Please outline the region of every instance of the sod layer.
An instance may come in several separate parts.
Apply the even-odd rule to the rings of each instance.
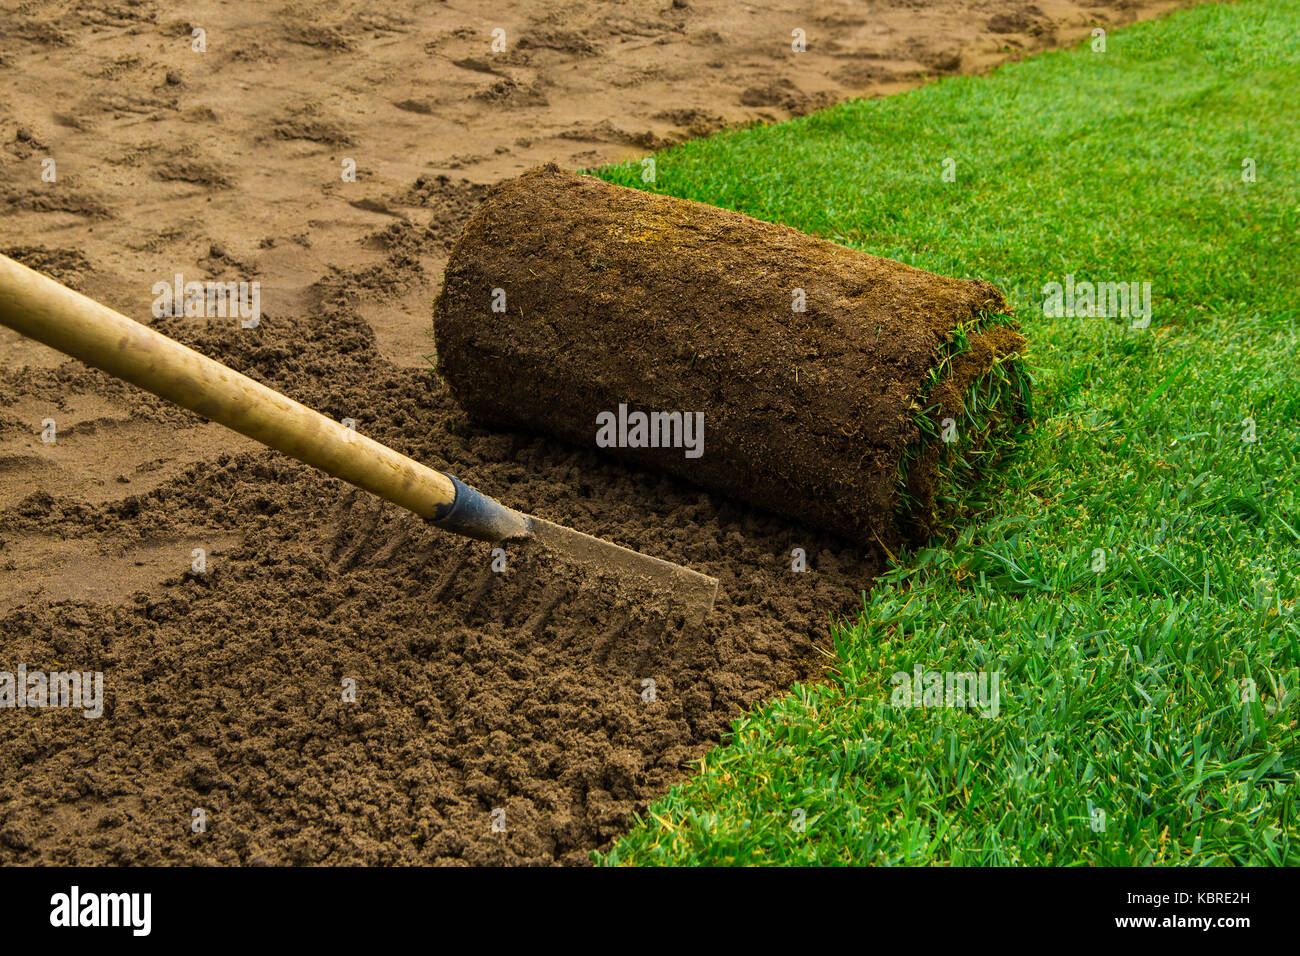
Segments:
[[[961,454],[964,398],[999,365],[1014,364],[1024,345],[1001,294],[987,282],[942,277],[726,210],[622,187],[547,166],[491,189],[453,248],[434,315],[439,369],[461,405],[480,424],[538,430],[580,447],[609,449],[634,465],[649,465],[858,542],[897,544],[903,532],[924,536],[932,530],[940,476],[976,480],[978,469],[941,469],[950,444]],[[986,415],[971,439],[984,446],[1014,415]],[[988,392],[997,404],[1020,400],[1020,388]]]

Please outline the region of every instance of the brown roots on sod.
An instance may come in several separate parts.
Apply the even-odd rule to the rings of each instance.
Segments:
[[[434,315],[439,367],[462,406],[480,423],[538,430],[587,449],[599,442],[599,422],[618,418],[618,455],[862,543],[899,544],[904,533],[923,536],[936,527],[936,501],[943,496],[942,479],[977,481],[976,471],[942,467],[952,456],[974,455],[1006,426],[1020,390],[1008,389],[986,416],[964,415],[967,396],[990,376],[1015,376],[1023,343],[1000,293],[988,283],[942,277],[726,210],[574,176],[550,165],[490,189],[453,249]],[[703,447],[674,441],[676,418],[702,423]],[[622,426],[636,413],[661,416],[641,435]]]

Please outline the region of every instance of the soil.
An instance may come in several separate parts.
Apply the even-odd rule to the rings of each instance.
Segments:
[[[866,544],[897,548],[901,540],[899,475],[905,450],[920,439],[915,412],[954,329],[1008,311],[1001,293],[987,282],[942,277],[734,212],[566,173],[551,164],[497,186],[485,196],[452,251],[433,316],[439,369],[463,407],[481,423],[540,431],[585,448],[597,444],[599,416],[673,414],[700,420],[703,441],[692,452],[683,429],[641,444],[610,449],[630,463],[663,469],[697,484]],[[1025,344],[1013,327],[1000,327],[1007,349],[994,349],[992,337],[974,334],[975,378]],[[921,508],[932,509],[936,456],[921,483],[932,492]],[[902,515],[907,527],[932,525],[930,518]]]
[[[406,451],[551,518],[722,577],[724,595],[706,629],[686,635],[619,601],[607,582],[522,552],[496,575],[484,547],[457,539],[0,329],[0,667],[103,669],[106,714],[0,709],[0,863],[583,862],[700,758],[744,707],[822,670],[829,615],[852,609],[881,566],[879,555],[688,486],[526,434],[473,428],[428,372],[430,309],[450,245],[487,186],[549,160],[572,168],[613,161],[733,124],[781,119],[850,96],[891,94],[944,72],[976,70],[1180,6],[1179,1],[779,2],[761,9],[705,0],[668,4],[485,0],[469,7],[388,0],[260,7],[199,1],[180,14],[149,0],[87,0],[0,8],[0,250],[146,322],[155,281],[260,280],[263,322],[253,330],[224,319],[158,319],[164,331]],[[810,572],[790,572],[791,548],[807,549]],[[807,30],[808,52],[790,52],[791,29]],[[208,811],[207,833],[190,832],[195,807]],[[506,29],[507,52],[491,52],[491,29]],[[341,701],[344,677],[357,680],[357,703]],[[505,833],[491,832],[492,809],[505,809]],[[55,443],[40,440],[46,418],[58,425]],[[356,182],[340,177],[346,159],[356,160]],[[208,570],[187,571],[201,546]]]
[[[429,371],[399,368],[379,358],[370,328],[339,293],[325,293],[310,318],[270,319],[254,331],[159,321],[161,329],[335,416],[352,410],[362,432],[500,493],[507,503],[720,577],[722,595],[704,627],[686,632],[654,610],[631,604],[613,581],[527,550],[507,552],[505,573],[495,572],[490,546],[441,534],[417,518],[268,451],[217,456],[144,493],[98,504],[38,490],[26,496],[0,521],[1,560],[28,563],[33,541],[59,541],[67,550],[101,556],[122,541],[167,556],[171,573],[121,602],[59,594],[54,583],[0,617],[5,665],[104,672],[107,706],[98,720],[73,711],[1,711],[7,742],[0,758],[0,858],[13,863],[578,863],[624,830],[648,799],[679,779],[742,710],[797,680],[817,677],[825,662],[827,615],[849,612],[882,564],[878,555],[719,499],[679,482],[526,434],[474,428]],[[186,569],[195,546],[209,550],[204,573]],[[791,571],[793,547],[805,548],[812,570]],[[207,814],[206,834],[189,831],[196,807]],[[357,703],[342,702],[343,680],[356,680]],[[504,810],[506,833],[492,831],[495,810]],[[142,399],[143,419],[164,412]]]

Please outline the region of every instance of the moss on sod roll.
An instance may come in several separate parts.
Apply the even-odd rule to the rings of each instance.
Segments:
[[[987,282],[941,277],[723,209],[607,184],[547,166],[490,190],[453,247],[433,316],[439,369],[467,414],[480,423],[537,430],[586,448],[605,447],[632,463],[660,468],[699,484],[864,543],[930,535],[944,506],[958,500],[1023,419],[1028,381],[1018,357],[1025,344],[1000,293]]]

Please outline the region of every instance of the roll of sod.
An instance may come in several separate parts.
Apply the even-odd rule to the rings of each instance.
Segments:
[[[946,278],[726,210],[612,185],[547,166],[490,190],[452,249],[434,316],[438,369],[467,413],[480,424],[536,430],[586,448],[605,448],[632,463],[660,468],[698,484],[861,542],[891,543],[930,535],[1024,421],[1028,378],[1019,359],[1024,343],[1000,293],[988,282]]]

